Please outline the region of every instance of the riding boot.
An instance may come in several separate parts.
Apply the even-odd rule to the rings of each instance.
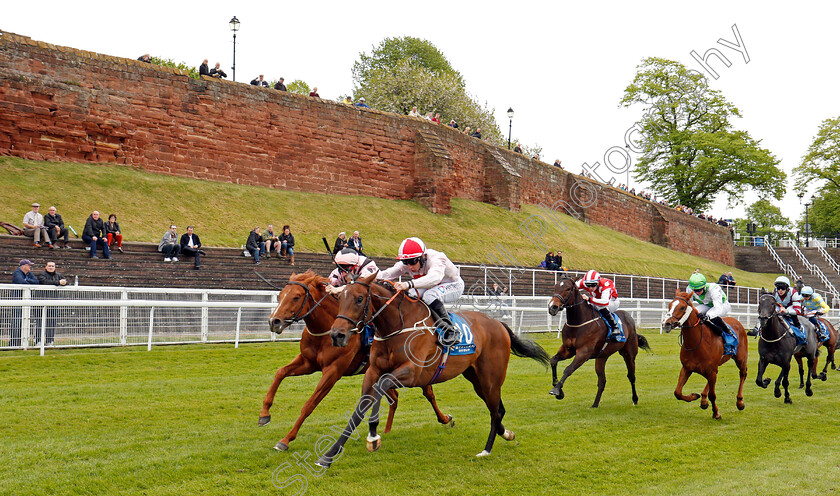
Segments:
[[[748,336],[752,336],[754,337],[758,335],[759,334],[760,324],[761,323],[756,323],[755,327],[746,333]]]
[[[711,328],[715,334],[722,335],[724,331],[725,327],[720,325],[716,320],[720,317],[713,319],[704,318],[704,322],[705,322],[707,326]]]
[[[711,318],[710,322],[717,326],[721,331],[721,333],[726,333],[732,335],[734,335],[732,331],[731,332],[729,328],[721,317],[716,317],[712,319]]]
[[[447,347],[457,344],[460,340],[460,333],[453,325],[450,320],[447,312],[443,304],[440,300],[434,300],[429,306],[436,321],[436,326],[442,327],[442,332],[438,339],[439,342],[442,346]]]
[[[610,336],[617,336],[619,333],[618,327],[616,323],[608,309],[604,308],[600,308],[598,311],[604,318],[607,322],[610,328]]]

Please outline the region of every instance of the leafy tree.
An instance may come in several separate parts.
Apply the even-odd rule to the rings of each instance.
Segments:
[[[814,140],[810,146],[800,165],[793,170],[796,178],[796,188],[803,193],[809,185],[815,183],[821,186],[829,185],[836,189],[840,190],[840,116],[823,121]]]
[[[200,73],[196,67],[187,65],[185,62],[176,63],[171,59],[163,59],[159,57],[153,57],[150,57],[151,63],[167,67],[169,67],[185,71],[189,73],[189,77],[196,79],[200,79]]]
[[[746,224],[751,221],[756,223],[756,236],[761,236],[770,235],[774,239],[778,239],[788,237],[792,237],[791,230],[793,226],[790,220],[783,215],[779,207],[771,203],[766,199],[760,199],[749,206],[746,210],[746,218],[736,220],[736,229],[740,232],[746,232]]]
[[[488,107],[486,102],[482,105],[466,91],[463,79],[438,49],[428,41],[410,37],[387,38],[374,48],[370,55],[363,53],[353,67],[354,90],[353,101],[364,96],[367,104],[377,109],[406,115],[414,106],[422,113],[440,113],[442,125],[453,119],[458,123],[461,130],[468,126],[474,129],[481,128],[483,138],[500,145],[503,140],[501,132],[493,116],[494,109]]]
[[[306,82],[302,80],[297,79],[290,82],[287,86],[287,91],[298,94],[306,95],[308,96],[311,91],[310,86]]]
[[[741,116],[740,111],[725,99],[720,92],[709,88],[704,77],[696,71],[688,70],[679,62],[652,57],[643,60],[631,84],[626,88],[620,105],[627,107],[641,103],[645,108],[645,114],[639,122],[642,136],[638,143],[642,155],[634,170],[636,177],[649,182],[658,193],[670,202],[678,203],[699,211],[708,208],[719,193],[727,193],[730,203],[737,204],[745,191],[752,188],[764,196],[771,195],[779,200],[784,193],[786,176],[778,167],[778,159],[747,133],[733,129],[729,118]]]
[[[824,188],[820,194],[814,198],[813,204],[808,213],[808,221],[811,225],[812,235],[819,237],[840,237],[840,191],[836,188]],[[805,217],[803,211],[803,217],[799,225],[799,229],[804,232]]]

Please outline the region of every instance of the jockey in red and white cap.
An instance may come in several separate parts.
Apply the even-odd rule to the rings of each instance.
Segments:
[[[331,285],[327,288],[327,292],[334,293],[334,289],[341,287],[352,281],[354,277],[368,276],[379,271],[375,261],[359,254],[355,250],[348,248],[343,248],[335,257],[334,261],[337,267],[330,274],[328,278]]]
[[[405,291],[414,288],[417,294],[430,308],[444,331],[440,341],[443,346],[450,346],[459,342],[460,334],[450,321],[443,303],[455,303],[463,293],[465,286],[458,269],[444,253],[427,248],[420,238],[413,237],[403,240],[398,251],[398,263],[391,268],[380,272],[378,278],[391,281],[397,280],[400,276],[407,275],[412,278],[407,281],[394,283],[396,290]]]
[[[617,293],[614,283],[609,279],[601,277],[597,271],[593,270],[589,270],[576,284],[579,290],[584,290],[589,294],[584,294],[583,298],[593,304],[609,324],[612,337],[619,333],[617,325],[612,317],[612,313],[619,309],[619,302]]]

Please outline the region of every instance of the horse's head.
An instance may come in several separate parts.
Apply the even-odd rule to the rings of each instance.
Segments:
[[[269,325],[271,331],[279,334],[293,323],[302,319],[310,313],[318,304],[326,279],[322,278],[310,270],[302,274],[292,274],[288,283],[281,291],[278,296],[278,305],[269,317]]]
[[[360,277],[353,282],[344,286],[342,291],[338,295],[338,314],[329,332],[334,346],[343,347],[347,345],[351,333],[361,331],[372,316],[372,286],[378,272],[365,277]]]
[[[763,328],[768,320],[776,313],[778,305],[772,292],[768,292],[762,287],[759,294],[758,308],[758,312],[760,327]]]
[[[694,310],[693,306],[690,302],[691,293],[687,293],[677,290],[674,298],[669,305],[668,311],[661,325],[663,331],[668,333],[674,328],[681,327],[689,318]]]
[[[554,294],[549,303],[548,311],[550,315],[555,316],[560,311],[570,306],[574,301],[577,289],[573,280],[567,277],[563,277],[554,287]]]

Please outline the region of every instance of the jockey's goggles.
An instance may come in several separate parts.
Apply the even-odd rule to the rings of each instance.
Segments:
[[[338,267],[340,271],[347,272],[351,272],[354,267],[354,265],[348,264],[338,264]]]
[[[414,265],[420,263],[421,259],[421,257],[414,257],[416,258],[406,259],[402,260],[401,262],[405,265],[409,266]]]
[[[790,287],[787,284],[783,283],[776,283],[775,286],[777,289],[782,290],[786,290]]]
[[[584,284],[585,286],[590,288],[594,288],[598,286],[598,282],[596,281],[591,281],[589,282],[585,282]]]

